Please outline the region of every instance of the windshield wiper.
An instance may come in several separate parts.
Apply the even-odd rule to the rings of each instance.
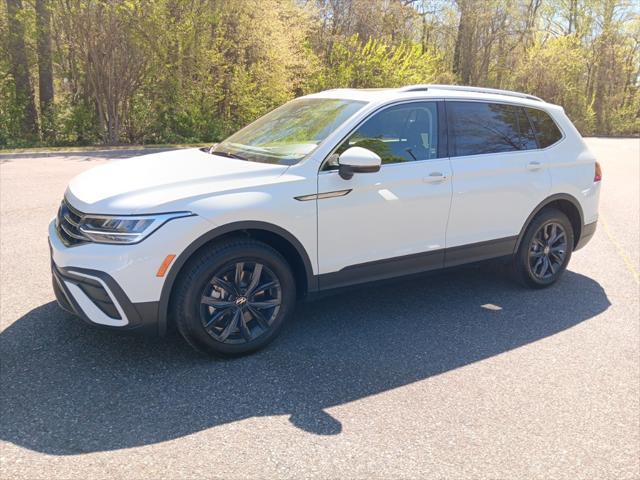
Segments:
[[[229,158],[237,159],[245,161],[247,161],[247,158],[241,156],[230,152],[209,150],[209,153],[213,155],[217,155]]]

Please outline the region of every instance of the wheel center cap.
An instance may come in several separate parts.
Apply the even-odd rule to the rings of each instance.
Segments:
[[[242,296],[235,299],[235,304],[238,306],[244,306],[247,302],[247,298],[243,296]]]
[[[543,252],[545,255],[549,255],[550,251],[550,247],[549,246],[545,246]]]

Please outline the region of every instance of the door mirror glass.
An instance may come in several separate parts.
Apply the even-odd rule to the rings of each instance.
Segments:
[[[351,179],[354,173],[370,173],[379,171],[382,162],[380,156],[368,149],[360,147],[350,147],[341,154],[340,155],[338,160],[339,168],[339,173],[342,178],[346,180]]]

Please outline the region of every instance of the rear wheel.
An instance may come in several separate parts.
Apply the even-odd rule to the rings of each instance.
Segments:
[[[217,244],[208,250],[197,253],[185,266],[186,272],[178,282],[174,305],[174,315],[179,331],[188,343],[198,350],[219,356],[239,356],[253,352],[265,346],[276,337],[295,305],[296,293],[295,281],[286,260],[272,247],[257,241],[240,239]]]
[[[572,253],[574,242],[574,235],[571,223],[564,213],[556,209],[547,209],[539,213],[533,220],[526,231],[514,260],[514,269],[517,277],[525,285],[534,288],[543,288],[551,285],[558,280],[568,265]]]

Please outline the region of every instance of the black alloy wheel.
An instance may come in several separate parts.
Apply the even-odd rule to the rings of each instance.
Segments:
[[[570,260],[574,244],[574,233],[572,225],[565,213],[555,208],[546,208],[536,215],[528,226],[520,242],[518,250],[513,259],[513,268],[517,278],[526,286],[534,288],[542,288],[550,286],[558,280],[565,270]]]
[[[196,252],[182,268],[172,295],[172,316],[181,334],[190,345],[197,350],[217,356],[228,357],[240,356],[259,350],[275,339],[294,309],[297,295],[295,278],[287,261],[278,251],[266,244],[250,238],[238,237],[220,241]]]
[[[239,261],[227,264],[214,274],[203,292],[200,305],[201,322],[207,333],[215,340],[223,343],[234,344],[250,342],[269,330],[280,309],[282,298],[282,291],[279,279],[268,267],[258,262],[243,262]]]
[[[530,244],[529,251],[529,264],[531,271],[535,277],[543,281],[552,278],[555,273],[559,271],[563,264],[567,254],[567,235],[562,225],[556,222],[549,222],[541,227],[534,236]]]

